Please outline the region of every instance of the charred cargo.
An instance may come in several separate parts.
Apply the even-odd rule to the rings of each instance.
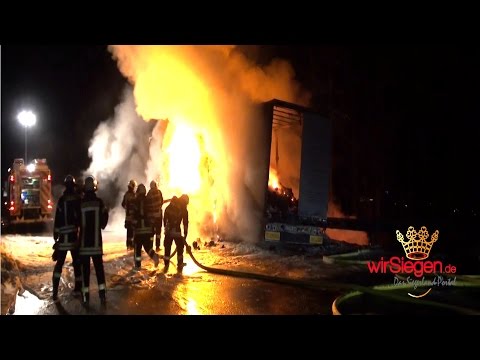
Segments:
[[[314,110],[276,99],[263,104],[263,115],[269,136],[267,154],[269,154],[268,165],[268,179],[265,179],[264,230],[264,241],[306,244],[322,244],[324,239],[327,220],[331,167],[331,121]]]

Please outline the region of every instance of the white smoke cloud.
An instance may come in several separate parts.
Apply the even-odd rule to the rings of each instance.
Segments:
[[[125,214],[120,204],[129,180],[134,179],[138,182],[144,182],[146,178],[146,165],[149,158],[148,144],[152,126],[137,115],[132,87],[128,86],[125,90],[121,102],[115,109],[113,118],[100,123],[95,131],[88,150],[90,156],[92,160],[88,169],[84,171],[83,176],[93,175],[99,183],[98,196],[102,198],[111,210],[109,222],[107,229],[112,230],[122,230]]]
[[[134,179],[148,187],[149,180],[156,179],[161,183],[162,177],[159,165],[164,159],[162,143],[167,121],[148,122],[143,119],[172,117],[180,109],[194,120],[202,103],[191,102],[188,89],[175,76],[179,74],[163,70],[158,70],[159,64],[172,65],[170,61],[162,61],[165,50],[182,59],[181,66],[188,64],[196,74],[200,74],[208,92],[204,96],[214,99],[216,119],[213,127],[218,129],[225,148],[216,150],[225,153],[228,171],[229,200],[220,211],[223,215],[217,222],[227,236],[252,242],[261,239],[264,195],[268,168],[267,163],[269,155],[265,142],[265,129],[258,108],[258,103],[276,98],[307,106],[310,96],[295,79],[295,74],[289,62],[277,59],[265,67],[260,67],[233,47],[110,47],[122,73],[135,85],[135,97],[131,87],[126,88],[122,102],[118,105],[112,118],[100,124],[95,132],[88,151],[93,162],[83,175],[93,174],[99,181],[99,194],[112,209],[108,229],[123,230],[124,210],[119,206],[129,180]],[[298,179],[286,179],[287,185],[298,189]],[[197,214],[191,214],[191,221],[202,221]]]
[[[294,70],[287,61],[276,59],[262,68],[233,46],[111,46],[110,50],[120,70],[134,85],[136,111],[144,119],[156,118],[161,119],[169,118],[175,120],[176,115],[180,114],[189,121],[189,125],[200,131],[207,129],[215,141],[207,141],[207,147],[215,145],[217,149],[208,149],[209,154],[220,154],[216,165],[227,166],[228,170],[217,175],[217,182],[228,182],[228,200],[220,211],[219,225],[228,236],[254,242],[260,239],[264,197],[268,168],[268,150],[264,141],[266,137],[262,119],[256,111],[259,103],[275,98],[307,105],[310,95],[296,82]],[[159,120],[152,135],[150,147],[150,158],[146,165],[147,179],[163,180],[160,170],[164,157],[161,146],[165,122]],[[198,213],[192,215],[192,221],[203,222]]]

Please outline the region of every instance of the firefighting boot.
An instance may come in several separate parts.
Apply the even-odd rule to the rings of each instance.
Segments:
[[[89,307],[89,293],[87,288],[87,292],[82,292],[82,306],[88,309]]]
[[[183,261],[183,256],[179,256],[177,260],[178,262],[177,267],[177,271],[178,273],[182,273],[183,269],[183,268],[185,264]]]
[[[164,260],[164,267],[163,272],[166,273],[168,272],[169,266],[169,257],[166,257],[165,255]]]
[[[158,266],[160,259],[158,255],[158,253],[157,255],[153,249],[152,248],[149,252],[149,256],[151,257],[154,262],[155,269],[157,266],[158,268]]]
[[[141,247],[140,250],[137,246],[137,244],[135,244],[134,253],[134,268],[138,270],[141,268],[141,258],[142,260],[141,253]]]
[[[82,280],[80,276],[79,279],[76,279],[75,284],[75,286],[72,292],[73,297],[74,296],[79,296],[81,294],[82,284]]]
[[[106,300],[106,290],[99,290],[99,294],[101,305],[101,306],[105,308],[107,303]]]
[[[52,298],[54,302],[57,302],[58,300],[58,291],[60,280],[60,276],[57,276],[60,274],[54,273],[52,281],[53,283]]]

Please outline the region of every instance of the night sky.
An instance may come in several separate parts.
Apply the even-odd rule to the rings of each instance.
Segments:
[[[446,211],[456,208],[471,212],[480,202],[478,180],[475,176],[479,146],[479,114],[480,47],[403,45],[331,46],[281,46],[243,47],[246,53],[261,63],[267,63],[275,56],[289,60],[295,68],[298,80],[312,93],[312,107],[334,120],[333,192],[347,213],[359,210],[359,197],[389,196],[394,199],[411,203],[430,202]],[[19,110],[30,107],[37,115],[37,125],[28,132],[29,157],[47,157],[57,183],[69,172],[77,176],[89,166],[88,145],[96,126],[111,116],[126,84],[105,46],[2,46],[1,130],[2,150],[2,180],[14,157],[24,157],[24,130],[15,118]]]

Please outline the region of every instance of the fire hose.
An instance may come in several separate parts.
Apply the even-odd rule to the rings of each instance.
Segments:
[[[387,291],[387,287],[383,286],[376,286],[370,287],[349,283],[345,283],[333,281],[321,281],[301,280],[285,278],[263,274],[240,271],[217,268],[206,266],[200,263],[195,257],[192,252],[191,246],[187,244],[186,240],[183,238],[187,252],[198,267],[208,272],[223,275],[241,278],[254,279],[274,283],[317,290],[344,290],[355,291],[381,297],[386,299],[405,303],[418,304],[418,299],[411,298],[395,294],[390,291]],[[463,314],[476,315],[480,315],[480,311],[472,309],[429,300],[423,299],[421,303],[435,308],[455,311]],[[463,276],[462,280],[457,282],[457,286],[468,287],[479,287],[477,276],[473,280]],[[176,248],[175,250],[170,257],[176,253]]]

